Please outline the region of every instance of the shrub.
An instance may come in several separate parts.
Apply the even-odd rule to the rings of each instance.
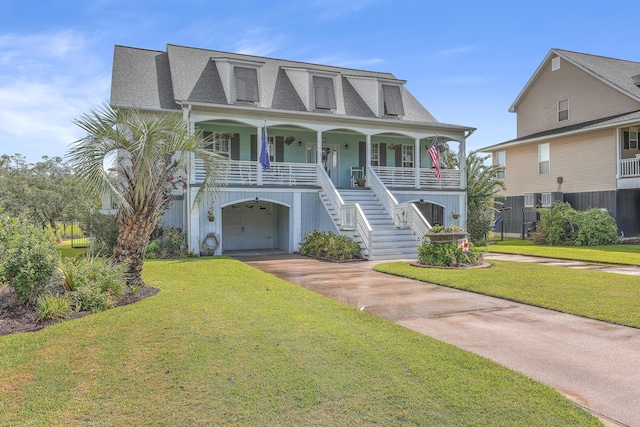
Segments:
[[[607,211],[595,208],[585,211],[575,211],[569,203],[557,203],[551,208],[541,208],[537,210],[540,214],[539,234],[533,243],[547,243],[551,245],[591,246],[615,243],[619,240],[618,229],[614,219]]]
[[[63,263],[62,270],[64,271],[65,283],[69,298],[75,309],[80,310],[103,311],[116,305],[116,296],[123,294],[125,289],[125,272],[126,266],[122,264],[113,264],[110,260],[103,258],[80,258],[76,259],[66,259]]]
[[[0,278],[16,291],[20,304],[32,305],[57,278],[59,258],[57,254],[55,240],[51,230],[38,228],[17,220],[6,215],[0,214],[0,260]]]
[[[456,242],[440,244],[431,243],[428,238],[426,234],[418,248],[418,259],[421,264],[443,267],[468,266],[472,266],[477,264],[481,256],[481,254],[470,241],[467,243],[466,247]]]
[[[338,235],[330,231],[326,232],[321,232],[316,230],[306,235],[304,240],[300,245],[300,254],[313,256],[341,261],[356,259],[360,251],[360,247],[357,242],[353,242],[346,236],[342,235]]]
[[[41,320],[58,319],[66,318],[70,310],[70,301],[66,296],[62,295],[47,294],[39,297],[37,300],[35,309]]]
[[[152,240],[147,247],[146,258],[151,259],[168,259],[183,258],[187,256],[187,252],[185,248],[185,236],[181,229],[173,227],[168,227],[164,228],[158,228],[154,233],[157,237]]]

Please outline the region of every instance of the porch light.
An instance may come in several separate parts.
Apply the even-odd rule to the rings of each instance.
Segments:
[[[347,144],[344,145],[345,150],[347,150],[349,147],[349,145]]]
[[[303,143],[300,139],[298,142],[298,146],[301,147]]]

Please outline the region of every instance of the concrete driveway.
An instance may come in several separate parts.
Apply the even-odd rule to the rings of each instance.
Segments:
[[[587,319],[490,297],[379,273],[372,270],[376,262],[364,262],[340,264],[325,262],[295,255],[233,255],[238,259],[261,270],[346,304],[488,358],[550,386],[601,418],[607,425],[640,426],[640,330]]]

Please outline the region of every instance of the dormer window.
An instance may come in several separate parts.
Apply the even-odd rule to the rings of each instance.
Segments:
[[[382,85],[383,94],[384,110],[384,114],[388,116],[403,116],[404,112],[400,88],[399,86]]]
[[[313,81],[315,100],[315,108],[321,110],[336,110],[336,101],[333,78],[317,76],[313,76]]]
[[[255,103],[259,102],[258,80],[257,73],[257,69],[235,66],[234,68],[236,91],[236,101]]]

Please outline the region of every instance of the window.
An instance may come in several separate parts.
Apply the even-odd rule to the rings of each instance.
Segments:
[[[384,114],[392,116],[400,116],[404,115],[404,113],[400,88],[399,86],[382,85],[384,106]]]
[[[372,143],[371,146],[371,165],[374,166],[379,166],[380,164],[380,147],[379,143]]]
[[[259,100],[257,69],[240,67],[234,67],[236,87],[236,100],[244,102],[258,102]]]
[[[497,151],[495,154],[495,160],[494,164],[500,167],[501,169],[497,172],[496,177],[498,179],[503,179],[505,178],[506,156],[506,151],[502,150],[503,151]]]
[[[412,145],[407,144],[401,146],[402,148],[402,167],[407,168],[412,168],[414,165],[414,146]]]
[[[568,99],[563,99],[565,100],[558,101],[558,121],[561,121],[568,120],[569,116],[569,106]]]
[[[329,77],[325,77],[313,76],[314,91],[315,99],[315,109],[330,110],[336,109],[336,103],[333,79]]]
[[[639,134],[637,130],[637,128],[630,128],[630,130],[628,131],[623,132],[624,140],[624,149],[638,150],[638,138]]]
[[[211,150],[215,153],[227,158],[230,158],[230,153],[231,137],[221,137],[221,134],[204,131],[203,136],[206,140],[211,142],[205,146],[205,149]]]
[[[541,175],[546,175],[550,173],[550,162],[549,143],[538,144],[538,173]]]

